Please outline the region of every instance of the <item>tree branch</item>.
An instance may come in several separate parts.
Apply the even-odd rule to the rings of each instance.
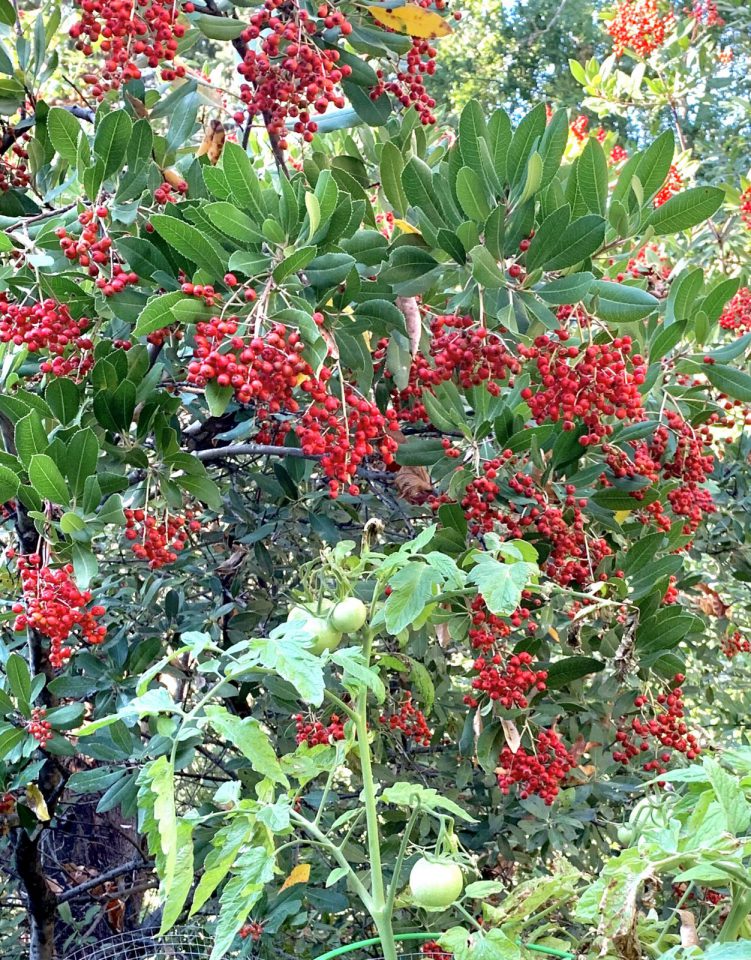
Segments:
[[[149,862],[141,858],[132,860],[106,871],[98,876],[69,889],[57,896],[57,905],[69,902],[107,882],[118,878],[128,873],[143,869],[151,866]]]
[[[320,455],[307,454],[299,448],[274,445],[244,443],[212,448],[193,452],[194,457],[202,461],[211,461],[240,456],[286,456],[314,460],[320,460]]]

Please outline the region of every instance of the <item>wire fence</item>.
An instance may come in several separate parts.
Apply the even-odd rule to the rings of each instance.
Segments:
[[[64,960],[208,960],[213,946],[213,937],[202,927],[188,927],[174,930],[163,936],[159,936],[156,930],[130,931],[114,935],[96,943],[77,947],[66,955]],[[298,960],[301,955],[309,955],[311,951],[310,944],[305,945],[305,949],[293,957],[272,945],[264,944],[258,948],[227,954],[231,958],[243,957],[249,960]],[[354,960],[384,960],[381,948],[375,945],[361,948],[349,955]],[[426,960],[426,955],[405,944],[399,953],[399,960]],[[324,948],[320,946],[313,954],[321,955]]]
[[[111,936],[94,944],[80,946],[67,954],[65,960],[208,960],[214,942],[207,932],[199,927],[189,927],[174,930],[163,936],[158,936],[156,929],[129,931]]]

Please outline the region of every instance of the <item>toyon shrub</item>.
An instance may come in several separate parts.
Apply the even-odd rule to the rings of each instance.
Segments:
[[[740,855],[748,821],[742,789],[714,760],[713,730],[691,674],[698,660],[719,673],[741,663],[749,642],[725,606],[702,609],[694,592],[716,556],[706,544],[740,538],[732,498],[743,483],[742,426],[748,421],[748,295],[730,255],[705,270],[689,257],[715,240],[723,210],[742,227],[746,201],[707,184],[670,128],[636,147],[588,118],[613,72],[588,76],[587,115],[540,105],[513,117],[470,100],[447,132],[431,89],[443,38],[462,17],[440,0],[386,6],[268,0],[258,5],[80,0],[60,39],[60,12],[31,21],[0,1],[2,96],[0,355],[0,538],[6,561],[0,687],[0,842],[13,846],[14,933],[34,960],[49,960],[126,928],[166,932],[195,913],[205,918],[212,958],[280,948],[310,958],[375,929],[386,960],[396,960],[395,930],[450,930],[422,945],[424,957],[518,958],[517,940],[556,897],[570,906],[588,877],[574,922],[598,930],[600,956],[635,933],[606,933],[599,916],[624,800],[640,790],[670,813],[659,835],[623,852],[655,859],[641,880],[705,881],[681,871]],[[623,0],[606,23],[616,60],[668,56],[687,20],[697,36],[720,26],[712,3],[679,15],[651,0]],[[695,806],[715,827],[688,827],[673,793],[682,778],[707,790]],[[662,855],[683,829],[700,845]],[[407,881],[417,864],[428,889],[421,898]],[[534,911],[520,876],[536,876]],[[85,843],[112,827],[93,855]],[[668,944],[660,931],[650,941],[652,954]]]

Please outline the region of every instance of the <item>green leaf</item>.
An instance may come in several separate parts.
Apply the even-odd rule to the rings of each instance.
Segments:
[[[203,210],[214,226],[229,237],[239,243],[260,244],[263,240],[260,228],[248,215],[237,209],[235,205],[229,202],[217,201],[206,205]]]
[[[47,129],[52,145],[58,154],[70,164],[76,164],[78,155],[78,144],[82,131],[78,120],[67,110],[57,107],[51,107],[47,117]]]
[[[595,280],[592,286],[592,291],[596,296],[594,311],[599,317],[607,322],[620,323],[641,320],[657,310],[659,306],[659,302],[653,295],[637,287],[611,281]]]
[[[371,100],[369,93],[359,85],[349,80],[344,80],[341,84],[343,92],[351,104],[358,117],[369,127],[377,127],[385,125],[392,113],[392,107],[390,97],[385,93],[381,94],[375,101]]]
[[[666,356],[682,339],[687,327],[687,321],[681,320],[671,324],[667,327],[663,326],[658,327],[649,347],[649,359],[652,364]]]
[[[152,224],[158,233],[173,247],[181,254],[186,257],[200,267],[207,270],[215,276],[223,276],[226,270],[226,261],[223,254],[219,253],[217,249],[205,236],[203,232],[196,227],[169,215],[161,214],[153,214],[150,219]]]
[[[529,271],[535,270],[552,257],[562,252],[561,238],[569,224],[571,217],[571,207],[567,204],[556,209],[545,219],[537,230],[529,246],[526,257],[526,265]]]
[[[475,554],[475,565],[467,577],[467,583],[476,585],[491,613],[501,616],[510,616],[519,605],[522,592],[539,572],[536,564],[524,561],[502,563],[487,553],[478,553]]]
[[[590,213],[604,215],[607,204],[608,178],[608,168],[604,151],[600,143],[595,138],[590,137],[580,157],[576,169],[577,185]]]
[[[392,785],[386,788],[381,795],[382,801],[406,808],[411,810],[417,805],[424,810],[430,811],[443,810],[447,811],[452,815],[466,822],[477,822],[459,805],[432,788],[428,788],[413,782],[398,781]]]
[[[505,278],[489,250],[482,246],[476,246],[471,250],[469,255],[472,266],[472,277],[482,286],[489,289],[501,289],[507,285]]]
[[[601,247],[604,241],[607,223],[601,216],[591,214],[574,220],[563,232],[559,238],[556,254],[544,261],[543,266],[548,271],[559,270],[576,265],[589,257]]]
[[[479,142],[482,139],[487,139],[487,128],[483,113],[483,108],[477,100],[469,100],[463,109],[459,121],[459,133],[458,144],[464,164],[481,176],[483,172]]]
[[[725,394],[734,399],[747,403],[751,402],[751,375],[733,367],[715,363],[705,365],[703,370],[712,385]]]
[[[28,468],[32,458],[36,454],[43,453],[49,445],[48,437],[40,416],[37,411],[31,410],[28,414],[17,421],[15,428],[15,442],[17,455],[22,464]]]
[[[309,265],[316,255],[318,249],[314,246],[307,246],[296,250],[275,267],[272,274],[273,280],[277,283],[279,283],[292,274],[302,270]],[[316,198],[311,194],[307,194],[306,199],[311,198],[317,203]],[[344,275],[345,277],[349,271],[348,268]],[[355,260],[351,260],[352,265]]]
[[[237,143],[226,142],[222,152],[222,168],[231,194],[232,202],[240,207],[249,209],[255,217],[261,222],[266,218],[262,203],[261,190],[258,174],[254,169],[248,156],[244,149]]]
[[[647,220],[645,226],[652,227],[657,236],[672,234],[698,225],[709,219],[721,206],[725,195],[723,190],[715,187],[703,186],[688,189],[672,197],[655,209]]]
[[[386,692],[383,682],[377,672],[366,664],[361,647],[348,647],[339,649],[329,654],[329,659],[343,669],[343,685],[354,693],[359,689],[363,687],[373,692],[378,703],[384,703]]]
[[[175,316],[171,309],[178,303],[190,299],[179,291],[162,294],[156,294],[149,299],[139,315],[133,332],[134,336],[145,336],[155,331],[171,325],[175,322]]]
[[[738,778],[732,776],[720,767],[718,763],[708,756],[703,762],[704,769],[713,788],[718,801],[726,816],[729,832],[735,836],[741,836],[745,834],[751,822],[751,805],[746,798],[745,793]]]
[[[667,130],[662,134],[640,155],[634,171],[631,175],[639,181],[642,187],[645,201],[650,199],[664,183],[672,163],[675,151],[675,139],[672,130]]]
[[[596,491],[591,498],[594,503],[603,508],[615,512],[637,510],[659,500],[659,492],[652,488],[648,489],[642,488],[638,491],[639,499],[635,499],[629,492],[620,490],[614,487]]]
[[[397,215],[402,216],[406,213],[408,204],[402,183],[402,174],[404,167],[404,160],[400,150],[392,141],[388,141],[383,144],[379,164],[381,183],[381,187],[389,203]]]
[[[552,689],[561,689],[576,680],[601,671],[605,668],[605,663],[592,657],[582,656],[565,657],[549,665],[547,669],[547,688]]]
[[[190,820],[181,819],[176,823],[174,866],[168,884],[166,876],[162,889],[162,897],[163,901],[161,923],[159,931],[160,936],[172,928],[181,915],[194,881],[194,852],[192,832],[194,826]]]
[[[220,16],[197,13],[189,17],[192,23],[209,39],[226,41],[237,39],[246,27],[242,20]]]
[[[237,748],[250,763],[253,770],[274,782],[287,787],[289,783],[281,768],[275,751],[268,734],[255,718],[249,717],[242,719],[232,714],[220,705],[208,705],[205,711],[211,725],[219,734]]]
[[[5,665],[5,673],[9,683],[10,691],[16,698],[25,704],[29,704],[32,686],[32,677],[26,661],[19,653],[10,653]]]
[[[66,473],[74,495],[79,498],[83,492],[86,478],[95,474],[99,453],[99,446],[95,432],[88,426],[87,428],[77,431],[69,441],[66,462]]]
[[[543,190],[552,180],[560,167],[568,137],[569,130],[567,110],[558,110],[548,124],[543,135],[538,149],[543,161],[543,168],[542,181],[540,186]]]
[[[234,865],[236,873],[224,887],[220,900],[219,918],[214,934],[214,944],[209,960],[221,960],[232,944],[236,935],[246,920],[250,912],[262,895],[266,884],[274,878],[274,857],[263,847],[258,846],[244,851]]]
[[[391,592],[384,605],[385,623],[389,632],[394,635],[399,634],[422,615],[425,607],[442,582],[440,574],[433,568],[424,563],[415,561],[408,563],[389,580]]]
[[[591,289],[594,279],[593,273],[585,272],[571,274],[535,288],[535,292],[546,302],[554,305],[575,304],[584,299]]]
[[[494,208],[484,224],[484,243],[488,250],[496,261],[503,259],[504,255],[503,247],[504,243],[506,208],[500,205]],[[454,257],[459,262],[464,262],[463,249],[457,239],[459,256]]]
[[[35,454],[31,459],[28,469],[29,479],[32,485],[41,497],[54,503],[65,507],[69,506],[71,498],[70,492],[62,474],[53,459],[45,454]]]
[[[12,3],[8,0],[3,0],[0,3],[0,22],[1,22],[8,26],[14,26],[17,19],[16,13]]]
[[[387,264],[380,275],[380,279],[394,286],[424,276],[437,266],[436,260],[425,250],[417,246],[410,245],[398,246],[393,250]]]
[[[522,120],[514,133],[508,150],[507,163],[507,180],[513,185],[520,179],[527,166],[528,157],[544,134],[546,127],[546,112],[545,105],[540,103],[531,110]]]
[[[305,270],[305,274],[310,284],[315,287],[325,288],[341,283],[345,280],[355,264],[355,259],[347,253],[328,253],[311,260]]]
[[[14,471],[4,465],[0,465],[0,503],[5,503],[14,498],[20,485],[20,478]]]
[[[103,169],[102,178],[106,180],[124,165],[128,143],[130,139],[133,124],[125,110],[117,110],[105,115],[98,124],[93,145],[94,153],[103,161]]]
[[[484,222],[490,214],[491,209],[484,181],[480,175],[468,167],[462,167],[457,174],[456,185],[457,197],[462,208],[466,215],[479,224]]]
[[[269,639],[254,639],[248,642],[248,653],[251,660],[255,660],[268,670],[276,673],[295,687],[304,702],[318,706],[323,702],[324,688],[322,661],[308,651],[312,639],[304,631],[305,621],[282,623],[272,631]]]
[[[444,222],[441,213],[436,205],[436,192],[433,181],[433,173],[426,163],[417,157],[412,157],[405,166],[401,174],[401,180],[404,193],[410,205],[415,207],[422,211],[435,226],[442,226]]]
[[[96,558],[90,549],[78,543],[74,543],[72,547],[72,559],[75,577],[77,583],[81,589],[87,589],[89,585],[98,572],[98,564]]]
[[[61,424],[67,425],[73,422],[77,415],[80,407],[81,397],[79,388],[72,380],[62,377],[58,377],[51,380],[45,392],[45,399],[51,411]]]

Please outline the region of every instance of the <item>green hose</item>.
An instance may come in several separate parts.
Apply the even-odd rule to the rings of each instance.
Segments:
[[[382,941],[377,937],[338,947],[319,956],[314,960],[330,960],[349,953],[361,948],[377,945]],[[573,954],[550,947],[535,945],[520,944],[524,949],[565,960],[575,960]],[[397,941],[424,940],[433,939],[441,935],[435,933],[414,932],[410,933],[398,934],[393,938]]]

